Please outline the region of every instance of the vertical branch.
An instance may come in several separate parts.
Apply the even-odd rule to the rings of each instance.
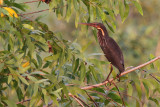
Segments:
[[[98,105],[93,99],[87,92],[86,90],[86,93],[91,100],[92,100],[96,107],[98,107]]]

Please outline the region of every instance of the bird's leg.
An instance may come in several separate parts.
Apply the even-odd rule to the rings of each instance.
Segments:
[[[110,83],[109,78],[113,70],[112,64],[110,64],[110,68],[111,66],[110,71],[110,72],[107,77],[105,81],[108,81],[110,84],[111,86],[111,81]]]

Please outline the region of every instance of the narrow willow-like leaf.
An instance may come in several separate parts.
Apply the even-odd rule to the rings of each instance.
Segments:
[[[124,16],[122,22],[124,22],[128,16],[129,14],[129,6],[126,1],[127,0],[124,0],[125,9]]]
[[[127,84],[127,94],[131,96],[132,96],[133,92],[133,88],[131,84]]]
[[[8,107],[17,107],[16,103],[14,101],[10,100],[4,100],[5,103],[7,103]]]
[[[85,62],[82,62],[80,68],[80,80],[82,83],[84,79],[86,74],[86,69],[84,63]]]
[[[132,1],[132,2],[135,6],[141,15],[143,16],[143,11],[141,6],[139,2],[137,1]]]
[[[145,92],[148,99],[149,97],[149,93],[150,95],[149,91],[149,87],[150,87],[147,80],[144,80],[143,83],[145,90]]]
[[[8,78],[8,83],[9,85],[12,80],[12,75],[9,75]]]
[[[27,85],[29,85],[29,84],[25,78],[20,75],[18,76],[21,81]]]
[[[39,64],[39,68],[43,67],[42,66],[42,58],[37,54],[36,53],[37,60]]]
[[[3,70],[4,64],[5,63],[0,63],[0,72]]]
[[[140,84],[136,82],[135,84],[136,88],[139,98],[140,100],[142,96],[142,92],[141,85]]]

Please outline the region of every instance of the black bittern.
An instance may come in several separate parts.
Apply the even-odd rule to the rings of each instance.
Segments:
[[[109,36],[109,35],[105,26],[101,23],[79,23],[81,24],[90,26],[95,27],[98,31],[97,35],[99,43],[100,46],[105,55],[105,56],[111,64],[115,66],[119,71],[120,72],[119,76],[125,69],[124,64],[124,60],[122,52],[120,48],[116,42],[110,37]],[[111,72],[110,72],[106,80],[108,80],[109,76]],[[111,68],[112,70],[112,65]]]

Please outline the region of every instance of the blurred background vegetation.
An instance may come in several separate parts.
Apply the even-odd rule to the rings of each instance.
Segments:
[[[55,13],[46,11],[28,15],[23,14],[27,13],[46,9],[50,9],[49,8],[48,4],[42,3],[39,6],[38,2],[33,3],[28,3],[28,8],[26,12],[22,12],[17,14],[21,14],[30,20],[38,19],[42,22],[46,23],[49,27],[49,29],[54,32],[50,36],[56,36],[62,40],[62,45],[61,41],[57,40],[60,47],[60,49],[65,47],[66,51],[58,51],[54,48],[56,51],[52,58],[54,63],[49,62],[46,56],[49,56],[48,59],[50,58],[50,54],[48,51],[35,51],[37,57],[30,60],[31,66],[27,68],[31,76],[36,78],[27,88],[31,90],[25,90],[25,84],[23,92],[30,92],[32,95],[32,87],[37,87],[35,92],[40,99],[43,94],[47,100],[49,94],[51,93],[47,91],[51,88],[51,92],[60,92],[63,87],[58,85],[60,84],[65,85],[71,83],[81,85],[79,86],[67,87],[67,91],[64,93],[72,92],[77,94],[81,92],[80,87],[86,85],[86,79],[88,85],[99,83],[105,79],[107,75],[109,67],[107,67],[108,62],[104,56],[95,37],[97,31],[93,28],[88,27],[81,25],[75,26],[76,14],[78,13],[73,13],[69,21],[67,21],[61,17],[57,17]],[[160,36],[159,38],[160,30],[160,14],[158,10],[160,7],[160,1],[156,0],[147,0],[149,1],[140,0],[143,10],[143,16],[139,13],[136,8],[129,4],[130,8],[129,15],[126,20],[122,23],[120,15],[116,15],[116,20],[113,20],[116,26],[111,25],[115,31],[111,31],[105,23],[106,28],[107,27],[109,34],[120,46],[123,52],[125,60],[125,66],[136,66],[149,60],[149,58],[160,55]],[[122,78],[122,82],[119,83],[119,88],[124,87],[124,91],[131,96],[136,97],[138,96],[142,104],[147,104],[148,99],[155,102],[160,101],[159,94],[155,93],[158,91],[160,93],[159,84],[154,80],[149,78],[142,72],[132,72],[127,75],[129,79]],[[35,86],[36,81],[41,81],[38,76],[35,76],[30,73],[37,71],[42,71],[48,75],[48,77],[40,76],[44,78],[42,80],[50,80],[57,78],[58,81],[54,83],[58,84],[53,88],[49,86],[54,82],[47,82],[46,85],[44,81],[45,87],[41,87],[41,83]],[[18,78],[15,83],[18,81],[20,85],[14,86],[17,88],[13,89],[12,87],[7,88],[8,94],[15,103],[17,99],[15,97],[15,91],[19,95],[23,95],[20,92],[21,84]],[[27,31],[23,33],[26,35],[20,34],[24,37],[28,35],[30,42],[24,42],[24,44],[31,48],[35,46],[35,50],[38,48],[34,43],[30,45],[31,41],[30,39],[34,39],[30,37],[34,31],[30,33]],[[0,76],[2,83],[3,77],[7,78],[8,84],[12,86],[13,85],[8,83],[12,80],[12,75],[8,76],[8,74],[4,76],[5,73],[12,71],[12,69],[4,69],[3,72],[4,74]],[[42,30],[44,33],[47,26],[43,26],[37,25],[31,21],[29,25],[31,24],[34,28]],[[46,69],[44,66],[41,70],[42,62],[52,66],[50,66]],[[83,11],[79,18],[83,17],[88,16],[88,13]],[[152,63],[150,67],[153,71],[158,71],[159,63],[157,69],[154,68]],[[15,2],[23,3],[29,0],[15,0]],[[53,40],[46,36],[48,35],[39,34],[46,39]],[[27,80],[26,78],[22,78],[20,74],[19,77],[23,82]],[[10,34],[15,31],[5,26],[7,30],[11,30]],[[33,96],[29,96],[32,97],[31,105],[36,98]],[[139,100],[134,101],[132,99],[128,102],[131,104]],[[28,55],[25,60],[29,60],[30,53],[26,55]],[[13,63],[14,66],[19,67],[20,64]],[[73,51],[74,49],[80,51],[79,54]],[[55,62],[54,59],[58,52],[59,53]],[[48,44],[45,42],[44,46],[48,48]],[[35,64],[36,60],[39,65],[38,68]],[[106,95],[112,94],[110,96],[114,95],[111,90],[109,94]],[[78,55],[85,56],[83,57],[77,58]],[[79,22],[87,22],[85,19]],[[37,91],[39,87],[43,91]],[[71,57],[73,52],[76,56]],[[10,49],[6,50],[12,54]],[[21,22],[26,24],[28,22],[22,21]],[[146,93],[147,99],[143,94]],[[97,2],[101,2],[105,0],[99,1],[95,0]],[[68,40],[72,42],[66,42],[65,40]],[[102,99],[101,102],[107,101]],[[55,41],[52,45],[56,45]],[[16,68],[15,73],[17,70],[22,71]],[[152,103],[148,103],[148,105],[152,105]],[[6,36],[9,36],[6,31]],[[133,91],[138,92],[133,94]],[[66,47],[61,46],[65,44]],[[96,65],[97,66],[93,66],[92,63]],[[112,97],[117,100],[115,96]],[[95,98],[99,101],[98,97]],[[47,101],[44,102],[48,105]],[[21,32],[16,29],[17,32]],[[18,37],[14,35],[16,39]],[[21,74],[25,74],[25,71]],[[17,76],[13,77],[17,79]],[[83,79],[84,81],[83,85],[82,83]],[[55,96],[55,102],[57,100]],[[127,96],[125,100],[129,98]],[[105,91],[103,93],[107,94]],[[93,97],[95,94],[93,92]],[[93,59],[95,58],[99,60]],[[17,57],[17,55],[14,56]]]
[[[158,0],[147,0],[147,2],[144,0],[140,0],[143,10],[144,13],[142,17],[138,12],[137,9],[133,7],[133,5],[130,6],[130,11],[129,15],[123,24],[120,17],[120,15],[117,16],[116,25],[117,27],[114,33],[108,29],[109,33],[109,35],[117,41],[121,48],[124,54],[125,62],[126,66],[135,66],[147,61],[148,55],[149,57],[151,53],[152,54],[156,56],[160,55],[160,45],[158,45],[158,43],[160,44],[160,12],[158,11],[160,8],[160,1]],[[88,28],[89,30],[84,31],[84,27],[83,30],[80,28],[84,26],[80,25],[77,29],[75,26],[75,15],[74,13],[68,23],[63,18],[59,20],[56,16],[54,12],[50,12],[46,11],[45,12],[41,12],[36,14],[28,15],[28,18],[32,18],[33,19],[38,17],[39,16],[41,17],[41,21],[47,24],[48,25],[50,30],[57,33],[61,32],[63,36],[63,38],[71,41],[71,42],[75,41],[79,43],[80,45],[86,49],[84,55],[88,56],[88,54],[93,53],[102,53],[98,43],[95,39],[93,35],[92,28]],[[30,7],[26,13],[49,8],[48,4],[42,3],[38,8],[38,3],[33,3],[29,5]],[[105,59],[103,55],[91,55],[88,57],[96,57],[102,60],[106,60]],[[18,2],[22,2],[21,0],[17,0]],[[27,1],[29,0],[23,0],[23,2]]]

